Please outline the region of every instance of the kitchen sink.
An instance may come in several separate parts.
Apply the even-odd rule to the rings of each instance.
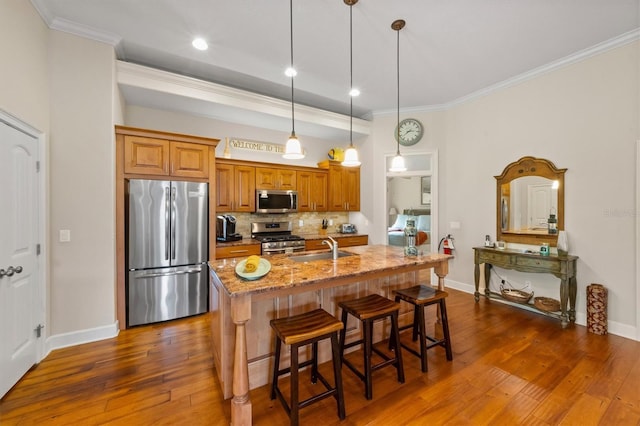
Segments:
[[[327,252],[313,253],[306,254],[300,255],[290,256],[290,259],[297,262],[306,262],[320,260],[333,260],[333,255],[331,251],[325,251]],[[355,254],[347,252],[342,251],[338,251],[338,258],[352,256]]]

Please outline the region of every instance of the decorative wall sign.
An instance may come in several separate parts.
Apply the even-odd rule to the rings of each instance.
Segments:
[[[268,153],[282,155],[285,151],[285,145],[258,141],[231,138],[229,141],[232,148],[236,149],[247,150],[264,153]],[[302,152],[306,154],[305,150]]]

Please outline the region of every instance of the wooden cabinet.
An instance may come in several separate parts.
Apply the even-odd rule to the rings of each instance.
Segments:
[[[256,167],[255,184],[255,189],[266,189],[289,190],[296,190],[296,171],[291,169]]]
[[[368,245],[368,235],[353,235],[341,237],[337,239],[339,247],[347,247],[364,245]]]
[[[360,167],[342,167],[339,162],[327,160],[319,163],[319,167],[328,169],[329,173],[328,179],[329,211],[360,211]]]
[[[255,167],[237,164],[226,163],[220,160],[216,165],[216,212],[255,212]]]
[[[325,171],[312,172],[314,171],[297,171],[298,210],[299,212],[320,211],[328,211],[328,173]]]
[[[138,174],[158,176],[170,176],[203,179],[209,179],[209,146],[205,145],[132,135],[124,135],[124,174]]]
[[[338,247],[340,248],[364,245],[368,245],[368,235],[359,235],[339,236],[331,235],[338,243]],[[316,238],[305,240],[305,250],[320,250],[324,249],[328,250],[328,246],[323,244],[322,245],[322,241],[329,238]]]
[[[231,258],[240,257],[244,257],[252,255],[261,255],[261,243],[253,243],[251,244],[242,244],[226,246],[216,246],[216,259]]]

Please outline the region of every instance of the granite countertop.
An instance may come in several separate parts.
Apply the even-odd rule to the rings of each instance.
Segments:
[[[243,238],[243,239],[235,241],[231,241],[227,242],[217,241],[216,244],[217,247],[229,247],[241,245],[260,244],[261,244],[259,240],[254,239],[250,238]]]
[[[222,259],[209,262],[209,266],[219,279],[231,297],[247,294],[261,293],[321,283],[341,278],[348,278],[377,272],[401,269],[405,267],[447,260],[454,256],[436,253],[406,258],[402,247],[382,245],[368,245],[344,248],[339,250],[355,254],[334,260],[317,260],[309,262],[297,262],[289,258],[292,254],[282,254],[265,257],[271,264],[271,269],[265,276],[253,281],[243,279],[235,273],[236,263],[244,259]],[[305,253],[294,253],[298,255]]]
[[[369,234],[351,233],[342,233],[334,232],[332,233],[330,232],[325,234],[300,234],[300,236],[307,240],[325,239],[329,236],[333,238],[354,237],[362,236],[366,236]]]

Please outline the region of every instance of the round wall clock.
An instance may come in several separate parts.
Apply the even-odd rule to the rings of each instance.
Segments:
[[[406,146],[410,146],[415,144],[420,141],[423,135],[424,130],[422,124],[416,119],[408,118],[401,121],[395,130],[395,135],[396,139],[401,145]]]

